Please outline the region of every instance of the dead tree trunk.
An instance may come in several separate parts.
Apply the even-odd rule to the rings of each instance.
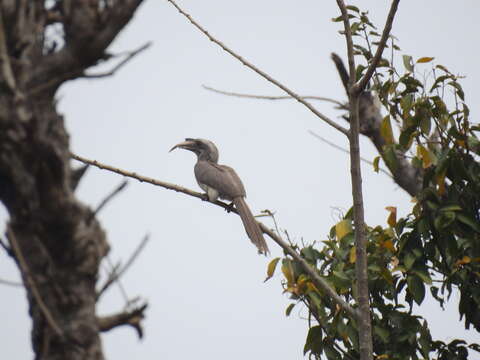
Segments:
[[[70,166],[69,138],[62,116],[56,112],[55,93],[59,86],[66,81],[83,76],[85,69],[108,57],[104,51],[132,16],[142,0],[102,0],[54,1],[0,0],[0,199],[7,208],[10,218],[7,230],[9,253],[18,264],[27,291],[30,314],[33,322],[31,338],[36,359],[103,359],[97,318],[95,313],[96,293],[95,288],[99,264],[108,251],[108,245],[103,230],[89,208],[81,204],[74,196],[75,173]],[[52,24],[64,34],[54,39],[45,30]]]

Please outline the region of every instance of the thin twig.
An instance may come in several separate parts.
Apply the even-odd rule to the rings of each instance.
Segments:
[[[91,79],[108,77],[114,75],[119,69],[125,65],[134,57],[145,50],[149,48],[152,44],[151,42],[147,42],[147,43],[143,45],[137,49],[132,51],[126,52],[126,57],[109,71],[103,73],[93,74],[85,74],[81,77]]]
[[[95,160],[90,160],[72,153],[71,156],[74,159],[83,163],[92,165],[103,170],[107,170],[127,177],[135,179],[141,182],[145,182],[171,190],[178,192],[184,193],[191,196],[201,199],[203,202],[205,199],[204,194],[197,192],[191,190],[171,183],[160,181],[152,178],[139,175],[134,172],[130,172],[101,163]],[[223,207],[226,209],[230,209],[230,207],[224,203],[220,201],[216,201],[215,204]]]
[[[350,151],[322,137],[316,133],[311,130],[308,130],[309,134],[310,134],[319,140],[329,145],[334,148],[343,152],[350,155]],[[374,167],[374,163],[366,158],[360,157],[360,160]],[[379,172],[380,171],[391,178],[393,178],[391,174],[387,171],[384,169],[380,167],[378,167]]]
[[[21,249],[13,232],[9,227],[7,230],[7,236],[18,261],[19,266],[24,276],[24,280],[25,280],[36,302],[50,327],[55,332],[57,336],[62,337],[64,336],[61,329],[55,320],[52,314],[48,308],[43,301],[38,290],[35,282],[30,271],[26,261],[22,253]]]
[[[295,99],[291,96],[277,96],[259,95],[231,92],[220,90],[204,85],[201,86],[205,89],[223,95],[236,97],[243,98],[255,99],[266,100],[292,100]],[[308,100],[306,99],[315,100],[329,102],[335,104],[341,108],[346,108],[345,104],[344,104],[339,101],[330,98],[315,96],[299,96],[303,99]]]
[[[275,79],[246,60],[211,35],[187,13],[182,10],[173,0],[166,0],[169,2],[200,31],[211,41],[218,45],[225,51],[238,60],[243,64],[264,78],[284,91],[289,95],[301,103],[317,116],[331,126],[345,135],[348,136],[348,130],[336,123],[326,116],[321,113],[314,107],[300,96]]]
[[[150,234],[146,234],[132,254],[129,258],[124,266],[119,270],[114,268],[109,277],[105,283],[97,293],[97,299],[102,296],[103,293],[109,288],[111,284],[119,279],[128,269],[136,259],[146,245],[150,238]]]
[[[104,206],[123,190],[124,190],[127,185],[128,185],[128,182],[129,181],[125,180],[113,190],[110,194],[105,197],[90,216],[88,220],[89,222],[101,211]]]
[[[0,284],[13,287],[23,287],[23,284],[19,282],[12,281],[3,279],[0,279]]]
[[[111,283],[115,282],[125,302],[127,308],[130,301],[127,292],[119,278],[120,277],[113,277],[114,281]],[[111,269],[110,273],[110,277],[111,275],[116,273],[118,266],[114,265],[109,255],[106,255],[106,260]],[[96,298],[97,300],[99,295],[97,295]]]
[[[393,22],[400,0],[392,0],[392,2],[383,31],[382,35],[375,54],[372,60],[369,65],[367,70],[363,77],[353,86],[352,91],[356,93],[360,93],[364,90],[371,78],[373,74],[376,70],[378,64],[381,59],[387,41],[390,34]]]
[[[279,245],[282,249],[296,260],[310,277],[317,287],[321,288],[330,298],[353,318],[357,317],[356,310],[349,305],[342,297],[337,294],[323,278],[319,276],[316,270],[312,267],[290,246],[279,236],[273,231],[268,228],[262,223],[258,222],[260,229]],[[77,155],[71,154],[71,157],[79,161],[92,165],[101,169],[110,171],[124,176],[129,177],[145,182],[189,195],[205,201],[204,194],[196,192],[186,188],[173,184],[160,181],[150,178],[141,176],[135,173],[127,171],[107,165],[101,163],[97,161],[84,158]],[[217,200],[216,202],[209,202],[238,215],[237,210],[226,203]]]

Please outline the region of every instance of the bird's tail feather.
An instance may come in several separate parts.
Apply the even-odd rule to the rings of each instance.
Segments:
[[[262,232],[251,211],[245,201],[243,197],[236,197],[233,201],[236,208],[239,214],[245,228],[247,234],[253,244],[258,248],[258,252],[262,254],[267,255],[269,251],[267,244],[263,236],[263,232]]]

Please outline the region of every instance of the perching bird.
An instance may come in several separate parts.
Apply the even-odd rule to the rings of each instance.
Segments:
[[[242,182],[234,170],[230,167],[218,164],[219,153],[217,148],[213,142],[203,139],[198,139],[186,138],[185,141],[174,146],[170,151],[180,148],[194,152],[197,156],[197,162],[194,168],[195,177],[201,189],[205,191],[209,201],[215,201],[220,198],[232,201],[241,218],[247,234],[251,241],[258,249],[259,253],[266,255],[269,251],[262,232],[251,211],[245,201],[246,193]]]

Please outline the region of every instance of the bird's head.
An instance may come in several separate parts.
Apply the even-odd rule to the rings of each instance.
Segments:
[[[211,161],[217,163],[219,156],[218,150],[214,143],[208,140],[204,139],[200,139],[186,138],[185,141],[175,145],[175,146],[170,149],[170,152],[177,148],[188,150],[194,152],[197,156],[199,160],[206,160]]]

